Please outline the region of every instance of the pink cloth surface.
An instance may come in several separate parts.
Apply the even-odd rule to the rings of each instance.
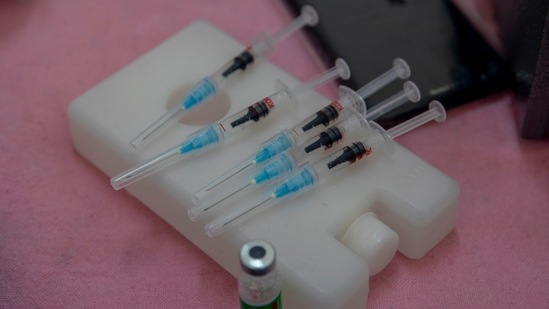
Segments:
[[[168,0],[140,1],[0,0],[0,220],[0,308],[238,308],[237,281],[196,247],[127,193],[113,191],[106,177],[74,151],[68,130],[67,105],[82,93],[197,19],[207,20],[242,42],[251,42],[260,30],[276,30],[291,18],[282,5],[273,1],[172,1]],[[420,260],[411,260],[398,253],[387,269],[370,279],[369,308],[411,307],[538,308],[549,306],[549,188],[549,141],[523,141],[518,135],[516,109],[511,93],[505,92],[450,110],[448,121],[442,125],[428,125],[397,139],[406,147],[458,181],[462,189],[456,228],[439,245]],[[286,40],[268,59],[303,80],[321,71],[299,35]],[[462,0],[468,7],[485,8],[481,0]]]

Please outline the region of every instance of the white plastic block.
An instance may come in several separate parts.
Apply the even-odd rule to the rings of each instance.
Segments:
[[[190,222],[186,212],[192,205],[191,193],[250,154],[282,125],[290,127],[330,102],[315,92],[300,96],[301,108],[297,111],[290,109],[272,116],[251,132],[199,157],[186,159],[167,169],[146,178],[128,187],[128,191],[189,239],[234,276],[239,271],[238,252],[241,245],[252,239],[265,239],[276,246],[279,267],[283,280],[283,301],[286,308],[364,308],[367,298],[369,276],[385,267],[393,257],[396,249],[412,259],[421,258],[452,230],[456,214],[459,188],[454,180],[397,144],[393,156],[375,153],[332,177],[325,183],[299,197],[272,208],[215,238],[207,238],[203,225],[220,214],[215,213],[197,222]],[[70,127],[75,149],[110,177],[182,141],[184,137],[209,121],[217,120],[225,114],[231,114],[274,92],[274,80],[279,79],[292,86],[300,82],[267,61],[260,60],[235,80],[229,81],[228,89],[217,102],[208,103],[169,130],[162,138],[139,153],[133,153],[127,143],[145,127],[165,112],[169,104],[182,98],[184,90],[223,64],[245,47],[206,22],[196,22],[79,97],[69,107]]]

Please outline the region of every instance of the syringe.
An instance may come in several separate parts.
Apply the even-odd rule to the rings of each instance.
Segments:
[[[210,237],[213,237],[240,223],[267,208],[288,199],[294,198],[304,193],[319,184],[319,181],[323,179],[337,171],[342,169],[369,155],[374,151],[391,145],[392,141],[389,131],[386,131],[372,121],[372,126],[376,129],[374,134],[346,146],[335,153],[324,158],[317,163],[313,164],[307,164],[278,185],[271,189],[261,198],[259,203],[254,204],[232,209],[229,213],[209,223],[205,227],[206,234]],[[396,127],[393,131],[393,136],[396,137],[407,132],[412,129],[431,120],[435,120],[440,123],[445,120],[446,114],[443,106],[437,101],[431,102],[429,111],[415,117]]]
[[[123,188],[128,185],[163,168],[191,155],[197,156],[225,142],[228,137],[233,136],[250,126],[269,116],[271,112],[277,107],[281,107],[290,103],[297,105],[296,97],[302,93],[339,77],[347,80],[350,76],[350,71],[345,61],[341,59],[337,59],[334,67],[317,76],[306,83],[302,84],[290,89],[281,82],[277,82],[277,91],[273,94],[226,118],[217,123],[205,127],[188,136],[182,143],[168,150],[144,163],[129,169],[111,178],[111,185],[117,190]]]
[[[279,178],[331,148],[346,137],[354,133],[367,138],[371,133],[370,121],[408,101],[416,102],[420,101],[420,91],[413,82],[409,81],[404,84],[404,90],[392,96],[388,99],[376,105],[372,112],[366,115],[356,112],[349,112],[349,118],[329,128],[295,148],[285,151],[266,163],[242,173],[228,181],[220,190],[211,191],[199,199],[196,195],[192,198],[196,205],[188,210],[189,218],[193,221],[213,210],[217,209],[262,186]]]
[[[171,125],[186,115],[191,110],[216,96],[220,90],[224,87],[226,79],[230,76],[234,76],[236,72],[243,71],[252,64],[255,60],[273,50],[278,42],[307,25],[312,26],[318,22],[318,16],[315,10],[311,6],[305,5],[302,9],[300,15],[284,28],[273,35],[270,35],[265,33],[259,37],[253,45],[247,48],[213,74],[206,77],[189,90],[181,103],[173,107],[166,113],[143,131],[129,143],[132,150],[137,150],[160,134]]]
[[[361,124],[358,128],[362,128],[366,126],[362,123],[373,120],[409,101],[416,103],[421,99],[421,94],[419,89],[416,84],[410,81],[408,81],[403,84],[403,90],[378,104],[363,117],[363,118],[355,113],[355,117],[347,120],[324,131],[315,138],[304,143],[303,147],[298,148],[305,153],[310,153],[322,147],[326,148],[330,148],[335,144],[340,142],[347,134],[349,132],[353,131],[353,128],[357,128],[355,124],[357,118]]]
[[[347,87],[340,85],[339,98],[294,126],[290,129],[285,129],[275,135],[261,145],[259,150],[197,191],[194,195],[195,204],[199,203],[202,198],[221,186],[230,179],[246,173],[257,165],[262,164],[284,151],[292,148],[300,144],[335,122],[347,119],[349,109],[351,108],[365,115],[367,110],[364,99],[385,86],[397,78],[404,79],[408,78],[411,73],[409,66],[402,58],[395,58],[391,68],[355,92]],[[388,105],[378,104],[374,110],[369,113],[368,119],[376,119],[381,113],[386,112],[395,107]],[[408,93],[413,92],[414,88],[407,91],[406,88],[412,88],[416,86],[405,85],[405,90]],[[383,110],[379,107],[384,106]],[[400,102],[394,102],[396,105]]]

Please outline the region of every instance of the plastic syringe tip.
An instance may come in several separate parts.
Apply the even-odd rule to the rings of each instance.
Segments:
[[[259,164],[264,162],[272,158],[278,154],[282,152],[291,148],[294,144],[286,134],[280,133],[269,143],[261,148],[257,153],[253,161],[254,163]]]
[[[308,168],[305,168],[298,173],[298,174],[291,177],[280,185],[275,188],[273,195],[277,198],[281,198],[287,195],[295,193],[307,186],[313,185],[315,182],[315,178],[311,172]]]
[[[214,81],[208,77],[202,80],[197,84],[188,92],[186,97],[181,103],[183,108],[188,110],[193,108],[211,98],[217,93],[218,87]]]
[[[192,135],[181,145],[180,150],[181,154],[186,154],[198,150],[203,149],[204,147],[219,143],[221,139],[220,135],[213,125],[200,130]]]
[[[293,170],[295,165],[293,160],[286,154],[282,154],[275,159],[266,164],[257,174],[253,177],[252,182],[256,184],[260,184],[272,179],[276,178],[285,173],[289,171]]]
[[[196,149],[191,141],[188,141],[181,146],[180,151],[182,153],[187,153],[191,152]]]

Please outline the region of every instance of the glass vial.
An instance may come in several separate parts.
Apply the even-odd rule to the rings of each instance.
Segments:
[[[240,298],[241,308],[250,309],[261,309],[282,308],[281,303],[281,284],[279,274],[275,267],[276,261],[276,255],[274,247],[268,242],[260,240],[254,240],[243,245],[240,251],[240,264],[242,270],[239,277],[238,287]]]

